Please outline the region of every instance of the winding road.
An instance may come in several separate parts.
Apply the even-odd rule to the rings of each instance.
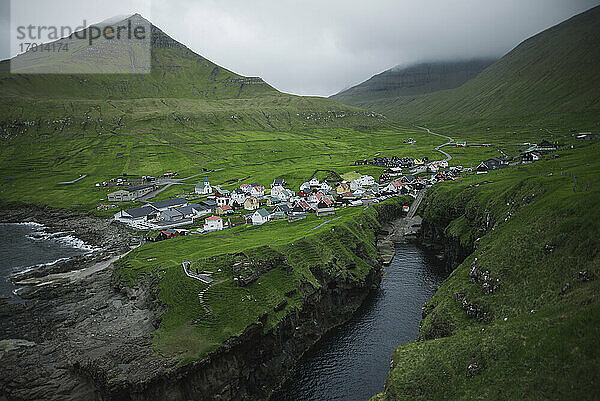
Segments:
[[[435,151],[436,150],[441,153],[447,158],[443,161],[445,161],[449,162],[452,158],[452,156],[446,152],[440,149],[443,147],[453,143],[454,139],[448,136],[432,132],[431,130],[425,127],[422,127],[418,126],[416,127],[427,131],[429,134],[441,137],[449,140],[445,143],[435,147]]]

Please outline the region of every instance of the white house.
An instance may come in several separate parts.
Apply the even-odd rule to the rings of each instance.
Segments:
[[[195,187],[195,193],[201,195],[210,194],[214,191],[213,190],[207,177],[206,177],[204,181],[198,182]]]
[[[285,191],[286,191],[284,187],[279,185],[276,185],[271,188],[271,195],[275,197],[277,197],[281,199],[281,197],[280,195]]]
[[[384,190],[382,191],[389,193],[396,193],[400,191],[400,190],[405,184],[400,181],[401,180],[396,180],[391,182],[384,188]]]
[[[320,184],[319,180],[315,177],[313,177],[309,182],[309,186],[311,187],[315,187],[320,185]]]
[[[438,172],[439,171],[439,167],[437,163],[432,163],[428,165],[428,171],[434,173]]]
[[[218,231],[223,229],[223,221],[221,217],[217,216],[212,216],[205,219],[204,227],[203,227],[205,231]]]
[[[231,198],[234,203],[238,205],[243,205],[247,197],[247,194],[241,189],[235,189],[231,194]]]
[[[321,183],[319,189],[325,193],[327,193],[332,190],[332,187],[325,181]]]
[[[253,213],[251,217],[252,223],[254,225],[261,225],[269,221],[269,217],[270,215],[268,211],[262,208],[257,210]]]
[[[354,191],[360,188],[373,186],[375,183],[375,179],[371,176],[365,175],[361,176],[361,177],[350,182],[350,188],[353,192]]]
[[[252,185],[250,192],[250,195],[258,198],[263,197],[265,194],[265,189],[263,186],[259,185]]]
[[[215,201],[218,206],[230,205],[231,202],[231,198],[227,196],[220,196],[215,198]]]
[[[309,191],[311,186],[309,182],[305,182],[300,185],[300,191]]]

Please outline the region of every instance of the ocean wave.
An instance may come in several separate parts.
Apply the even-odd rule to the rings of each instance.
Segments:
[[[89,253],[101,250],[101,248],[95,247],[72,235],[73,231],[69,231],[47,232],[47,227],[42,224],[31,222],[26,222],[24,223],[16,223],[16,224],[29,226],[35,228],[36,230],[26,235],[26,238],[35,241],[55,240],[65,245],[70,248],[83,250],[87,253]]]
[[[44,263],[34,264],[36,265],[14,267],[14,270],[18,270],[10,276],[16,278],[33,270],[38,269],[44,267],[51,266],[70,260],[74,257],[62,257],[53,261]]]

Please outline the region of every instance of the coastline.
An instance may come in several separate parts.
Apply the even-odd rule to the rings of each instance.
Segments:
[[[266,332],[262,321],[247,327],[241,335],[232,337],[216,350],[197,361],[183,365],[179,359],[155,353],[152,344],[153,333],[159,325],[165,308],[158,299],[158,278],[147,277],[135,287],[124,287],[113,278],[113,268],[105,268],[72,282],[67,276],[102,263],[129,250],[128,234],[114,234],[114,230],[125,231],[104,220],[84,215],[69,216],[71,212],[29,208],[26,212],[8,213],[13,222],[33,221],[45,224],[58,231],[81,226],[75,233],[92,244],[105,244],[105,248],[92,260],[82,264],[72,263],[67,275],[59,269],[45,269],[43,273],[55,275],[43,285],[30,286],[25,305],[10,305],[0,302],[1,330],[5,341],[0,343],[3,363],[12,367],[0,381],[0,393],[16,399],[71,399],[96,398],[126,400],[160,394],[178,399],[188,399],[192,393],[200,399],[235,399],[244,396],[267,398],[272,388],[285,380],[291,367],[325,333],[349,319],[374,287],[379,285],[383,272],[381,260],[369,260],[372,269],[365,281],[360,283],[334,277],[324,277],[321,289],[305,283],[299,290],[304,299],[303,308],[289,314],[277,325]],[[399,206],[391,204],[381,208],[379,225],[399,216]],[[50,377],[49,382],[22,382],[34,372],[39,377]],[[40,279],[32,274],[27,277],[33,283]],[[7,213],[2,212],[2,220],[7,220]],[[227,375],[218,374],[227,367]]]

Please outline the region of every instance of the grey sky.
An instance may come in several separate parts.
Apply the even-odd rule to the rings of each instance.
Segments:
[[[599,4],[600,0],[378,0],[368,1],[340,0],[307,0],[299,1],[275,0],[153,0],[150,11],[140,12],[175,39],[218,64],[243,75],[260,76],[281,91],[299,94],[330,95],[395,65],[434,60],[461,59],[504,54],[524,39],[576,14]],[[90,6],[85,18],[89,22],[96,22],[117,14],[124,14],[135,7],[147,9],[148,0],[107,0],[100,3],[94,0],[88,3],[102,6]],[[75,3],[64,0],[14,0],[33,4],[30,9],[42,15],[45,7],[57,9],[59,3]],[[79,24],[82,14],[80,5],[77,12],[63,11],[60,18]],[[5,19],[0,19],[0,24],[6,24]],[[28,18],[35,18],[30,11]],[[89,2],[81,0],[77,4]],[[6,59],[6,50],[2,54]]]

